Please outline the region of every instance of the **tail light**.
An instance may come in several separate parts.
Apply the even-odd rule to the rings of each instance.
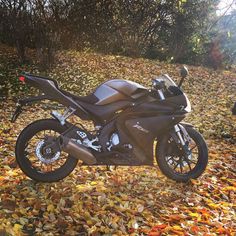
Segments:
[[[20,81],[23,83],[25,83],[25,77],[24,76],[20,76],[19,78],[19,82]]]

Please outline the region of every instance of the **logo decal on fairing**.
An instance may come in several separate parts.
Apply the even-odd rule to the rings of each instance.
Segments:
[[[149,131],[145,129],[141,126],[140,127],[139,122],[138,122],[134,125],[132,126],[135,128],[136,128],[141,131],[147,133],[149,133]]]

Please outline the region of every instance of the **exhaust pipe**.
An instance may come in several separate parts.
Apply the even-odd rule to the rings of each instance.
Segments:
[[[75,158],[81,160],[85,163],[89,165],[97,164],[96,163],[97,161],[95,157],[86,147],[71,140],[70,138],[62,136],[61,149]]]

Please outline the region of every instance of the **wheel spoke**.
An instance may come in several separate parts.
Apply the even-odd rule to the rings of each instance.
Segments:
[[[194,151],[194,152],[191,153],[197,155],[198,155],[198,151]]]
[[[50,165],[46,165],[46,170],[47,172],[51,172],[52,170],[52,164],[48,164]]]
[[[178,167],[179,163],[177,162],[178,163],[174,166],[173,170],[174,170]]]
[[[31,143],[29,145],[28,143],[27,149],[35,149],[36,145]]]
[[[185,160],[187,163],[190,170],[191,171],[192,170],[191,165],[188,158],[185,159]]]
[[[168,161],[173,160],[173,157],[171,156],[166,158],[168,159],[165,161],[170,162]]]
[[[197,147],[196,143],[194,146],[195,147],[193,147],[189,150],[191,151]]]
[[[196,164],[198,163],[192,160],[187,159],[191,162],[190,163],[197,165]]]
[[[180,164],[180,170],[182,174],[183,172],[183,164],[181,160],[180,161],[179,166]]]
[[[38,133],[34,135],[40,140],[43,138],[41,137],[40,137]]]
[[[25,155],[27,156],[34,153],[36,151],[32,150],[29,150],[31,151],[25,151]]]

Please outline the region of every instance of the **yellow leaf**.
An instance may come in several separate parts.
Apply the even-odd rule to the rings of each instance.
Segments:
[[[196,217],[196,218],[200,216],[198,215],[200,214],[191,212],[188,214],[192,217]]]
[[[53,205],[51,204],[47,206],[47,211],[49,212],[53,212],[55,209]]]
[[[120,219],[120,217],[119,216],[115,216],[112,220],[112,223],[117,223]]]
[[[14,214],[11,216],[15,219],[18,219],[20,217],[16,214]]]
[[[20,208],[19,212],[23,215],[27,214],[27,210],[24,208]]]
[[[232,186],[228,186],[226,187],[225,187],[221,190],[226,191],[236,191],[236,187]]]
[[[4,180],[5,178],[6,177],[0,176],[0,181]]]
[[[209,203],[208,206],[213,209],[218,209],[220,207],[218,205],[213,203]]]
[[[14,224],[13,231],[17,234],[15,235],[19,235],[21,233],[22,225],[18,224]]]
[[[18,173],[16,173],[16,170],[11,170],[7,171],[6,175],[9,176],[18,176]]]
[[[178,231],[182,231],[183,230],[180,226],[176,225],[175,224],[172,228],[172,230]]]
[[[113,201],[109,201],[109,204],[112,208],[114,206],[114,202]]]
[[[88,220],[86,221],[89,226],[92,226],[93,224],[94,223],[90,220]]]

